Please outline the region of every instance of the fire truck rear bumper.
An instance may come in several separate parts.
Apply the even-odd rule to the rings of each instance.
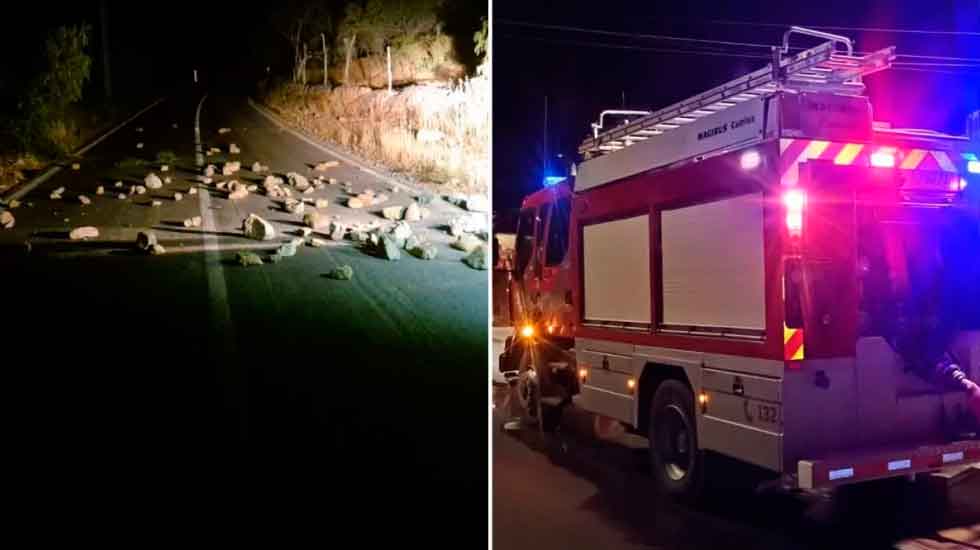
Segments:
[[[953,442],[945,444],[872,451],[844,456],[833,456],[817,460],[798,460],[797,474],[798,488],[807,490],[827,488],[865,481],[906,475],[938,470],[948,467],[970,464],[980,464],[980,440],[973,439]]]

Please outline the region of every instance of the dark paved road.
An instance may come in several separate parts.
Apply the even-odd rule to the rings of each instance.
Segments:
[[[591,416],[574,411],[563,418],[560,434],[543,437],[534,429],[508,433],[501,430],[507,408],[507,391],[495,387],[493,450],[493,547],[500,550],[645,549],[687,549],[744,548],[760,549],[829,548],[975,549],[980,546],[980,472],[969,475],[951,489],[949,506],[943,512],[921,487],[898,482],[865,487],[829,498],[807,498],[781,493],[761,493],[717,483],[707,499],[697,507],[676,505],[659,500],[649,474],[643,438],[625,437],[611,443],[591,437]],[[731,479],[745,479],[757,474],[723,460],[715,460],[709,465]]]
[[[11,428],[6,448],[28,501],[42,509],[67,500],[90,504],[108,499],[112,505],[93,514],[147,515],[147,505],[179,500],[171,511],[219,514],[238,507],[288,508],[311,497],[302,508],[340,534],[353,518],[368,518],[385,527],[371,538],[446,540],[417,517],[426,513],[421,501],[465,502],[475,510],[462,526],[484,539],[486,530],[486,456],[487,272],[467,268],[439,226],[460,210],[442,201],[433,204],[433,217],[416,227],[440,247],[438,259],[427,262],[405,255],[396,263],[376,258],[347,243],[321,248],[301,247],[297,256],[270,266],[243,268],[233,262],[241,220],[249,211],[262,214],[284,230],[300,221],[259,195],[234,204],[211,186],[208,203],[192,195],[174,203],[172,193],[193,186],[193,120],[199,94],[174,96],[92,150],[79,171],[65,170],[23,198],[15,229],[0,233],[5,390]],[[237,142],[245,167],[257,159],[277,172],[309,172],[305,165],[331,157],[275,128],[241,98],[212,96],[203,104],[201,127],[206,146]],[[97,184],[141,177],[148,169],[120,170],[114,164],[125,157],[151,158],[162,149],[181,156],[174,181],[157,194],[164,206],[149,207],[150,196],[123,200],[94,194]],[[174,252],[159,257],[134,254],[125,242],[141,227],[155,227]],[[166,224],[194,215],[212,215],[215,227],[207,241],[203,232],[166,231]],[[360,188],[387,189],[387,185],[360,169],[344,165],[331,174]],[[379,218],[336,205],[340,190],[328,188],[311,196],[331,199],[327,214],[356,222]],[[78,222],[107,229],[96,243],[66,243],[62,233]],[[356,276],[349,282],[330,280],[323,274],[342,263],[352,265]],[[51,201],[47,195],[57,186],[68,187],[62,201]],[[408,204],[409,195],[393,194],[389,204]],[[85,192],[94,202],[83,208],[74,197]],[[27,237],[35,244],[28,255],[22,244]],[[238,179],[259,178],[245,170]],[[219,137],[220,126],[234,131]]]

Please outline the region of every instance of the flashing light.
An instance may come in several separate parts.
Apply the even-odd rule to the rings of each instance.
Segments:
[[[545,176],[543,180],[543,185],[546,187],[551,187],[557,185],[562,182],[566,180],[566,177],[562,176]]]
[[[783,201],[786,208],[786,224],[788,232],[792,236],[797,237],[801,234],[802,228],[802,215],[806,200],[806,196],[804,191],[799,189],[789,189],[783,195]]]
[[[698,394],[698,400],[702,413],[706,412],[709,399],[709,395],[703,391]]]
[[[521,329],[521,335],[525,338],[530,338],[534,336],[535,330],[533,325],[527,324],[529,325],[524,325]]]
[[[631,378],[627,380],[627,387],[630,392],[631,392],[635,389],[636,383],[634,379]]]
[[[761,156],[757,150],[751,149],[741,154],[740,161],[740,165],[743,170],[753,170],[759,166],[762,160]]]
[[[895,156],[893,153],[886,151],[877,151],[871,155],[870,162],[872,166],[882,168],[891,168],[895,166]]]
[[[584,380],[587,378],[588,370],[584,368],[580,368],[578,372],[580,380]]]
[[[970,160],[967,164],[967,172],[974,174],[980,174],[980,160]]]
[[[967,186],[967,180],[962,177],[954,177],[949,184],[949,190],[953,192],[957,192],[964,191]]]

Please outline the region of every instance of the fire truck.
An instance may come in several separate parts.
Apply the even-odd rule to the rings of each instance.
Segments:
[[[544,429],[552,428],[564,407],[575,406],[648,438],[653,476],[666,494],[693,497],[702,485],[705,452],[722,454],[770,471],[788,488],[814,490],[980,462],[976,418],[969,412],[963,381],[980,376],[980,135],[974,113],[966,137],[892,127],[874,120],[862,77],[891,67],[894,47],[859,55],[847,37],[792,26],[768,66],[677,103],[606,129],[601,118],[581,147],[575,178],[560,188],[543,190],[523,203],[519,224],[514,282],[516,328],[498,365],[513,380],[523,413]],[[790,37],[821,38],[818,46],[791,54]]]

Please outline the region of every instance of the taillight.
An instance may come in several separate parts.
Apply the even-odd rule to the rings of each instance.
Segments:
[[[799,189],[791,189],[784,192],[783,197],[783,202],[786,209],[786,225],[788,233],[793,237],[799,237],[802,232],[803,211],[805,207],[806,199],[806,195],[804,191]]]

